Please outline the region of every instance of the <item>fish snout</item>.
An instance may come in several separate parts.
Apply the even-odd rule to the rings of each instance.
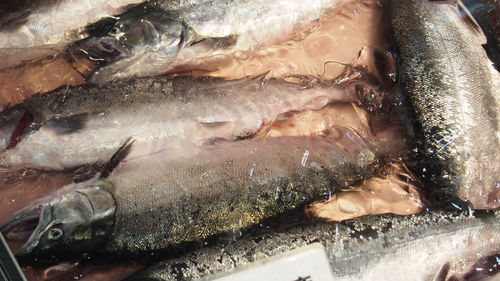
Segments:
[[[47,222],[51,220],[50,215],[50,206],[43,204],[37,204],[28,206],[21,210],[11,219],[2,225],[0,227],[0,232],[3,234],[7,241],[23,245],[18,249],[15,254],[17,258],[24,258],[30,255],[38,246],[41,239],[40,238],[43,233],[42,230]]]

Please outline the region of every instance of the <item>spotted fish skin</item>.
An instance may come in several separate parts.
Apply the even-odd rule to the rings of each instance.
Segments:
[[[452,192],[461,199],[466,200],[476,209],[492,209],[500,207],[499,192],[500,192],[499,175],[500,160],[497,151],[499,143],[498,121],[500,93],[499,88],[499,75],[494,69],[483,48],[481,36],[461,18],[458,7],[454,5],[419,0],[391,1],[391,14],[393,30],[401,57],[401,83],[414,107],[417,116],[416,120],[423,140],[422,149],[425,156],[425,168],[430,174],[430,184],[433,189],[444,189]]]

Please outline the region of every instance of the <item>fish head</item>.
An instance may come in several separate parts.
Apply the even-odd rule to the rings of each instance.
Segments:
[[[126,70],[128,75],[147,76],[142,73],[146,70],[152,72],[146,74],[157,74],[166,69],[182,48],[192,43],[195,37],[194,32],[182,22],[160,8],[148,5],[143,5],[130,9],[122,15],[107,18],[87,28],[89,37],[77,42],[69,48],[71,52],[77,51],[82,52],[91,60],[99,62],[99,67],[90,78],[90,82],[102,82],[111,79],[114,75]]]
[[[94,250],[103,245],[111,232],[114,222],[114,215],[116,204],[114,197],[102,184],[89,184],[97,182],[76,183],[65,187],[60,191],[34,202],[15,214],[13,218],[0,226],[0,230],[8,241],[16,243],[22,243],[22,247],[14,254],[23,263],[31,263],[43,260],[50,260],[49,263],[62,258],[71,258]]]

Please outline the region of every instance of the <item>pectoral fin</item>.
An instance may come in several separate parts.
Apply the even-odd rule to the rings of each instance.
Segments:
[[[89,114],[87,113],[83,113],[81,114],[77,114],[67,117],[48,120],[45,126],[49,127],[54,130],[58,134],[68,134],[76,132],[84,128]]]
[[[135,141],[131,138],[127,138],[120,147],[113,155],[110,159],[104,166],[99,177],[100,179],[104,179],[108,177],[119,164],[119,163],[125,159],[130,152],[132,145]]]

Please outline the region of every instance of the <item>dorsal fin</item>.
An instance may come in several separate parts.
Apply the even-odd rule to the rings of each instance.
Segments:
[[[132,145],[135,141],[130,137],[129,136],[124,142],[118,149],[104,166],[99,177],[100,179],[104,179],[107,178],[118,165],[119,163],[125,159],[130,152]]]

